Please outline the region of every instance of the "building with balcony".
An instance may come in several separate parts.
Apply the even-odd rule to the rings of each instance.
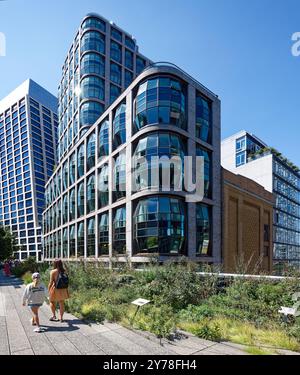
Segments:
[[[221,263],[221,191],[220,168],[220,101],[216,95],[173,64],[162,63],[152,65],[145,69],[103,113],[98,120],[87,128],[60,159],[59,166],[46,185],[46,208],[43,215],[44,241],[44,260],[50,260],[57,257],[70,260],[89,259],[109,264],[114,260],[120,262],[143,263],[155,258],[160,261],[185,255],[198,262]],[[204,166],[203,171],[204,197],[197,200],[189,199],[192,194],[184,189],[176,189],[186,177],[181,168],[179,185],[175,177],[176,167],[167,168],[164,161],[156,164],[148,164],[153,157],[176,157],[181,162],[184,156],[201,157]],[[170,190],[163,189],[163,180],[169,172]],[[193,164],[192,174],[193,182],[197,173],[197,164]],[[157,181],[153,180],[152,170],[157,170]]]
[[[14,256],[21,260],[31,256],[41,260],[41,242],[42,214],[45,207],[45,183],[52,174],[56,160],[55,147],[57,140],[57,99],[51,94],[32,80],[29,79],[0,101],[0,223],[8,227],[15,234],[20,251]]]
[[[82,21],[69,50],[62,68],[62,76],[58,91],[59,106],[58,110],[59,118],[57,155],[59,161],[76,142],[95,122],[105,110],[149,63],[148,59],[141,54],[134,38],[116,25],[99,15],[93,13],[87,15]]]
[[[300,265],[300,177],[299,168],[285,158],[277,151],[269,147],[257,137],[245,131],[242,131],[222,141],[221,152],[221,162],[223,167],[235,173],[249,178],[261,185],[268,191],[274,194],[275,200],[273,215],[273,267],[275,271],[280,272],[289,266],[299,269]]]

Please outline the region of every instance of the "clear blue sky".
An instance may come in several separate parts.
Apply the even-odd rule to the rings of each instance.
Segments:
[[[82,18],[87,12],[97,12],[126,30],[136,37],[142,53],[155,61],[169,61],[177,64],[220,96],[222,103],[222,137],[226,137],[241,129],[245,129],[255,134],[269,144],[277,148],[295,163],[300,165],[300,132],[299,128],[300,112],[299,100],[300,80],[300,58],[293,57],[291,53],[291,35],[300,30],[300,0],[292,0],[129,0],[8,0],[0,2],[0,32],[5,32],[7,43],[7,57],[0,57],[0,98],[6,95],[29,76],[56,95],[60,75],[60,70],[67,51]]]

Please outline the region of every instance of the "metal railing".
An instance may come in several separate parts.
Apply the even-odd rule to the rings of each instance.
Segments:
[[[212,95],[217,98],[218,98],[218,95],[213,92],[204,85],[202,84],[189,74],[181,68],[176,65],[176,64],[168,62],[154,62],[156,63],[152,63],[145,68],[142,72],[142,73],[152,68],[159,67],[169,67],[174,68],[178,70],[185,75],[191,80],[198,85],[207,91]]]

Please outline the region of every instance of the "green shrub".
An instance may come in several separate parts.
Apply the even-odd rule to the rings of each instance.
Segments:
[[[197,327],[193,333],[198,337],[207,340],[219,342],[222,339],[220,327],[217,323],[212,323],[208,320],[206,320],[198,327]]]
[[[90,301],[90,302],[83,304],[80,310],[81,313],[84,318],[95,321],[96,322],[103,323],[106,317],[106,311],[104,307],[100,302],[96,301]]]
[[[189,305],[186,309],[180,311],[179,316],[179,320],[184,320],[196,322],[204,318],[210,318],[214,316],[215,312],[213,308],[209,306],[204,304],[204,305],[197,306],[193,305]]]
[[[28,271],[22,276],[22,279],[25,285],[26,285],[32,282],[32,273]]]

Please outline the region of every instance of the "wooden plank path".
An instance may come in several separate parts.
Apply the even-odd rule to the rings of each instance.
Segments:
[[[152,334],[133,331],[114,323],[106,323],[102,325],[94,324],[89,325],[70,314],[65,314],[65,323],[48,321],[51,314],[48,304],[44,304],[40,311],[40,317],[41,325],[47,330],[43,333],[35,333],[30,323],[31,313],[28,307],[23,307],[21,299],[24,287],[18,279],[5,277],[0,271],[0,355],[122,355],[203,355],[207,354],[230,355],[245,355],[244,351],[240,348],[221,343],[216,343],[200,339],[193,336],[174,342],[163,341],[163,346]]]

